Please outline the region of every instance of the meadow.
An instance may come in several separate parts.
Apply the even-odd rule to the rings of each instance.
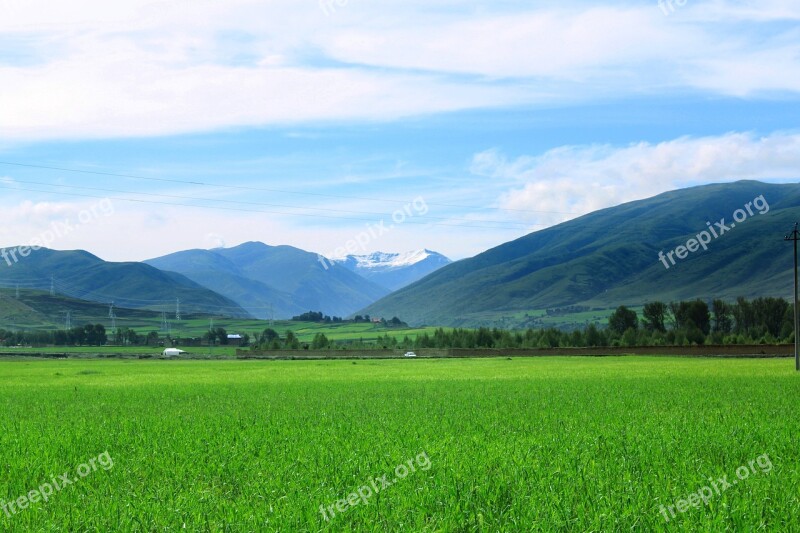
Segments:
[[[789,359],[732,360],[644,357],[569,358],[545,357],[523,359],[298,361],[27,360],[9,357],[0,361],[0,505],[15,501],[64,474],[75,481],[42,501],[0,510],[0,531],[649,531],[794,530],[800,510],[797,437],[800,433],[800,379]]]

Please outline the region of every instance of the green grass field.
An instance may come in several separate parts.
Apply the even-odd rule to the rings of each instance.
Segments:
[[[443,360],[336,361],[276,361],[0,360],[0,503],[12,502],[65,473],[77,481],[25,509],[0,510],[0,531],[587,531],[675,530],[698,531],[791,531],[797,525],[799,487],[800,379],[789,360],[725,360],[628,357]],[[682,512],[675,506],[722,477],[739,482],[713,495]],[[676,509],[668,524],[660,510],[661,504]],[[744,465],[747,475],[739,481],[735,472]]]

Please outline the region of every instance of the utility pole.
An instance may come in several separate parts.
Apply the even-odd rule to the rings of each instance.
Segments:
[[[54,277],[55,276],[51,275],[50,294],[51,297],[55,296]]]
[[[793,241],[794,284],[794,327],[795,341],[794,346],[796,371],[800,371],[800,351],[798,351],[798,330],[800,329],[798,323],[798,267],[797,244],[800,237],[800,232],[798,232],[798,223],[795,223],[793,231],[783,239],[786,241]]]
[[[181,321],[180,303],[180,299],[178,297],[176,300],[176,319],[177,321]]]

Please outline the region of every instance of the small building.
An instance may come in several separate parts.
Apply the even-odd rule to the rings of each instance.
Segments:
[[[162,353],[163,356],[167,357],[171,357],[178,356],[185,353],[185,351],[175,348],[166,348]]]
[[[228,334],[227,336],[228,344],[234,346],[239,346],[243,343],[243,339],[242,335],[238,334]]]

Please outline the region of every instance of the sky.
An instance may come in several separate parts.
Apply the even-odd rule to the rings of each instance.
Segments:
[[[317,0],[70,1],[0,0],[0,248],[39,243],[55,249],[84,249],[111,261],[138,261],[185,249],[227,247],[250,241],[293,246],[330,257],[348,253],[397,252],[426,248],[460,259],[589,212],[688,186],[746,179],[789,183],[800,178],[800,3],[795,0],[728,1],[712,0],[583,1]]]

